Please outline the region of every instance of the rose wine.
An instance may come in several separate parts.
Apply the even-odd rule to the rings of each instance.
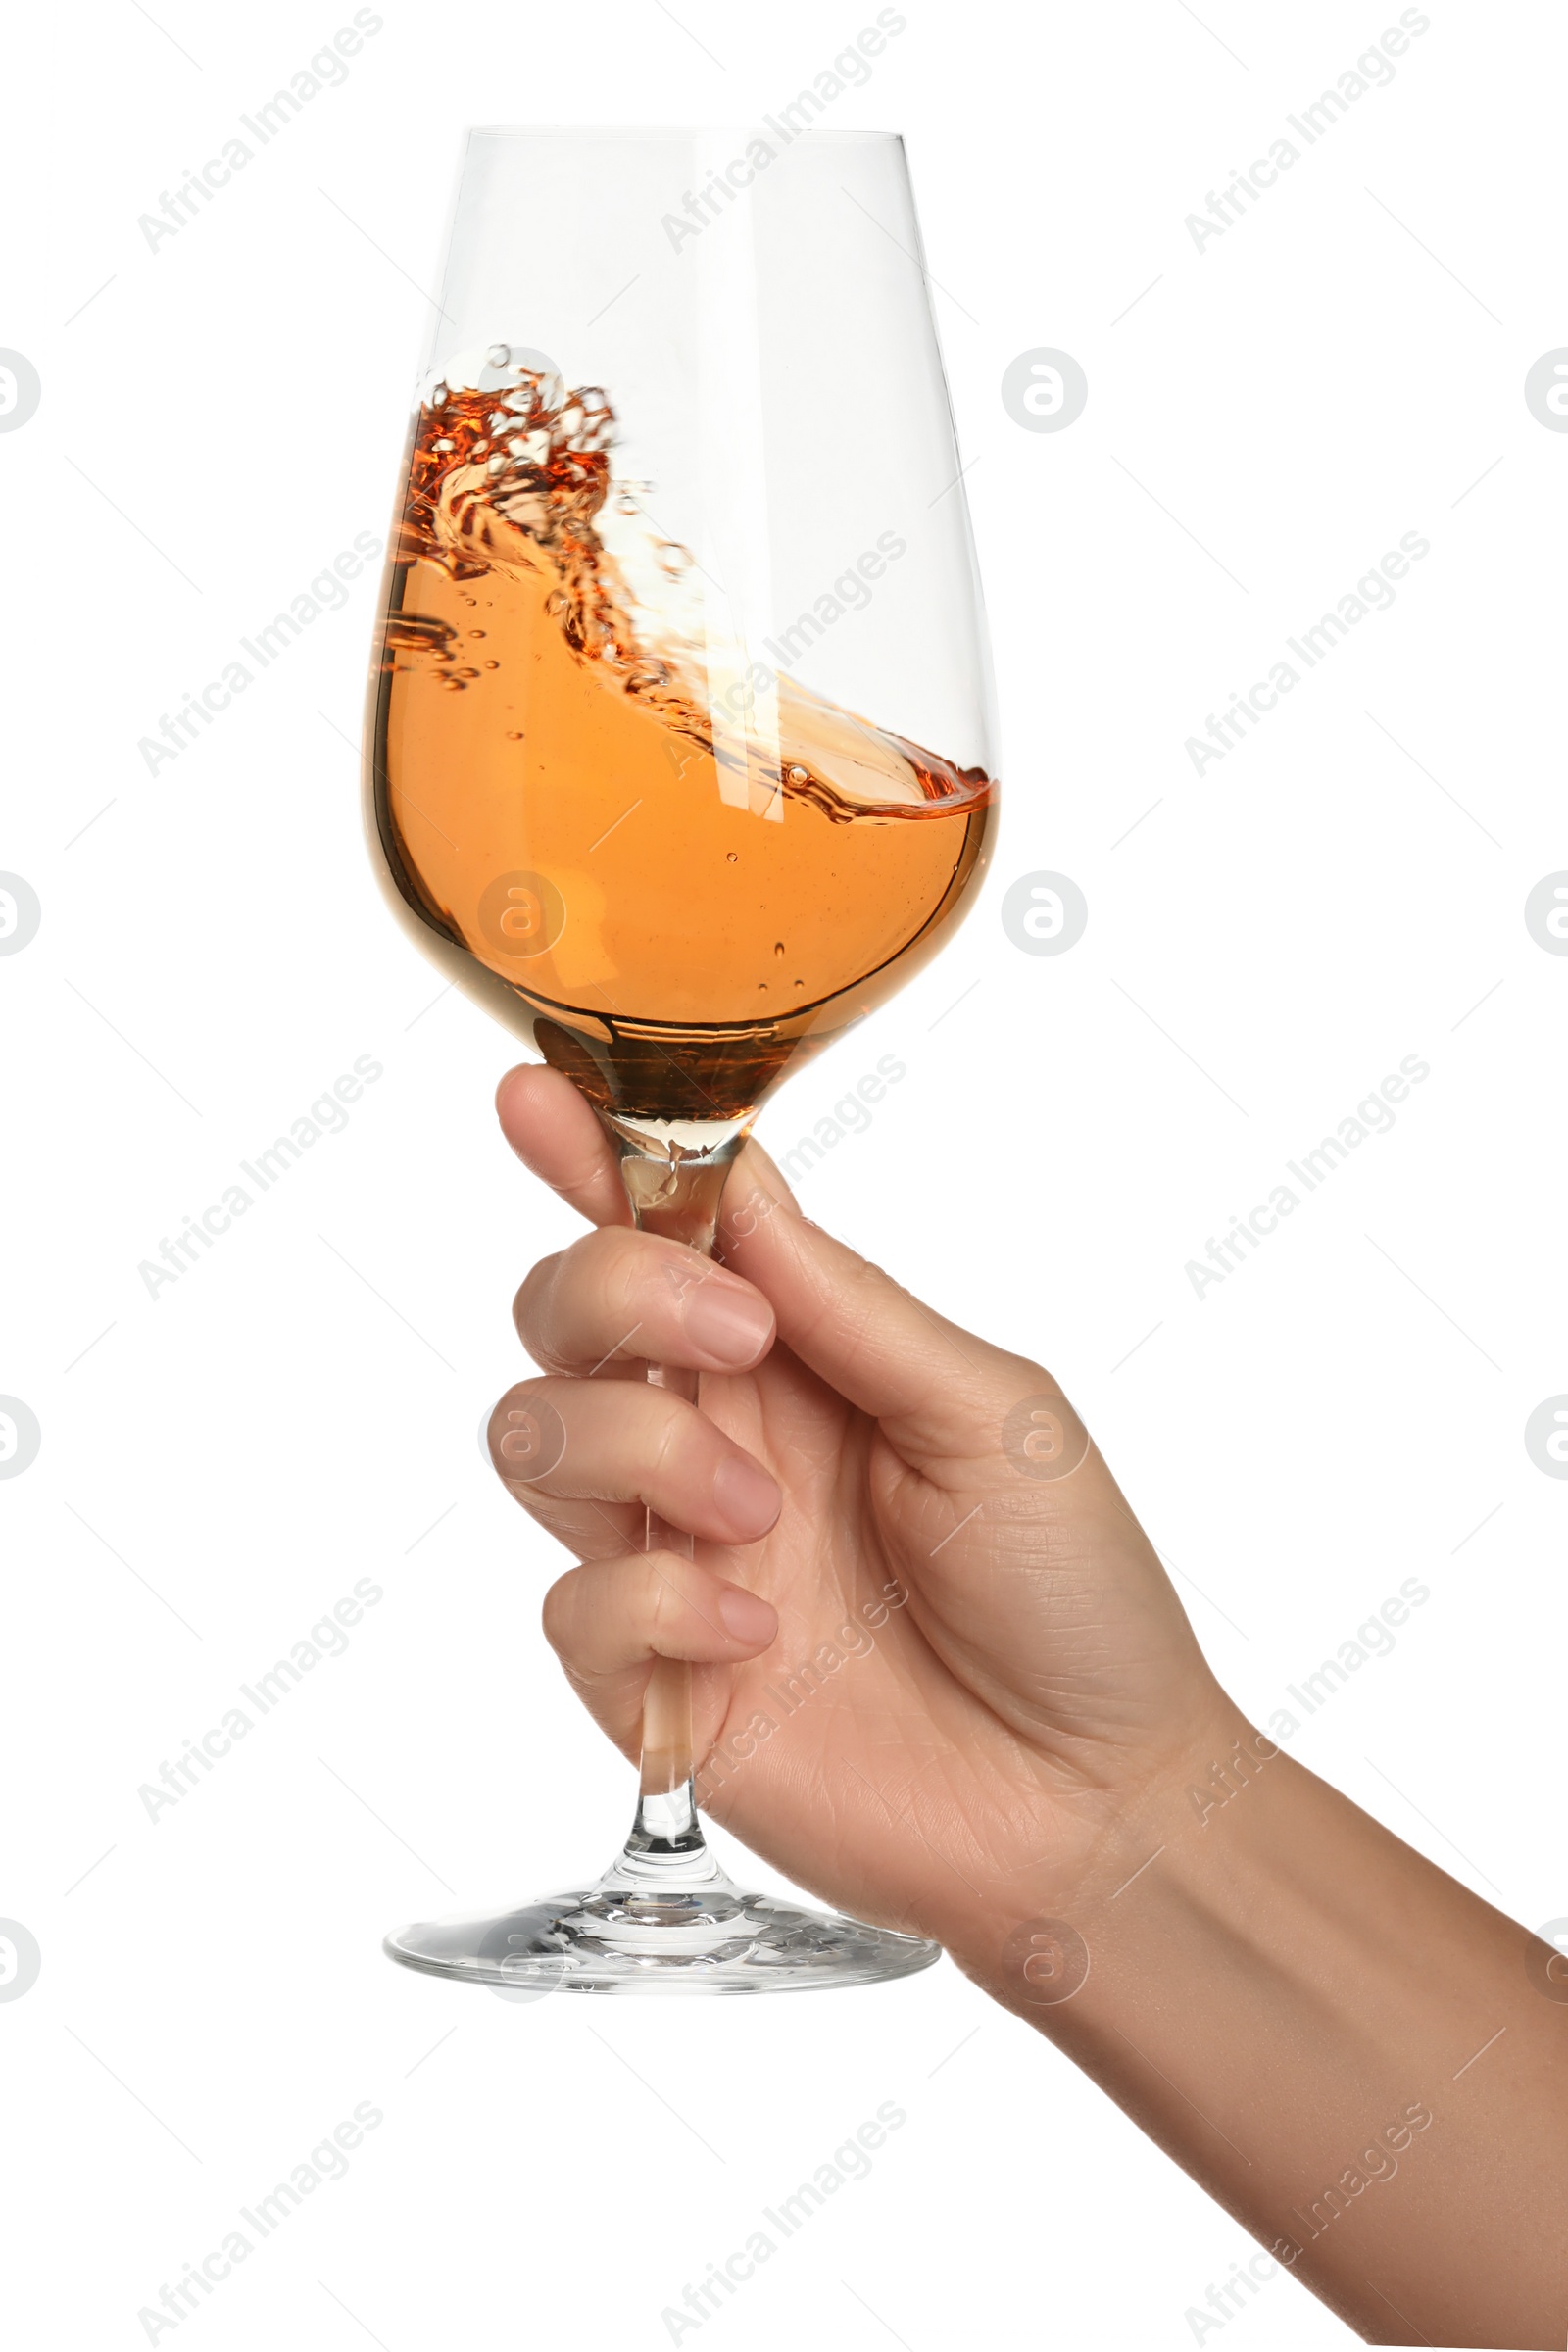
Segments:
[[[983,859],[993,783],[829,703],[725,641],[711,617],[723,601],[686,551],[662,538],[642,508],[645,486],[612,480],[612,413],[602,391],[575,390],[496,351],[502,381],[488,390],[434,386],[415,422],[400,527],[390,553],[370,734],[368,793],[389,883],[426,949],[609,1114],[638,1122],[745,1121],[788,1066],[875,1006],[936,952]]]

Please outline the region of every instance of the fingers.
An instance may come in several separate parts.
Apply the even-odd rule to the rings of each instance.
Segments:
[[[972,1432],[979,1450],[995,1450],[997,1429],[1009,1407],[1042,1382],[1038,1366],[976,1337],[920,1303],[878,1267],[803,1218],[772,1162],[755,1144],[746,1146],[725,1191],[718,1244],[726,1267],[747,1277],[773,1306],[778,1336],[794,1353],[850,1401],[888,1424],[896,1444],[918,1454],[952,1455]]]
[[[548,1640],[578,1681],[596,1681],[646,1665],[659,1656],[698,1663],[724,1663],[760,1654],[777,1636],[778,1614],[767,1600],[674,1553],[657,1552],[624,1556],[572,1569],[558,1581],[546,1597],[543,1620]]]
[[[583,1374],[645,1361],[699,1369],[740,1371],[757,1364],[773,1342],[773,1309],[754,1286],[672,1242],[609,1226],[534,1267],[516,1295],[513,1314],[520,1340],[534,1360],[547,1371]]]
[[[569,1571],[549,1592],[544,1606],[544,1632],[600,1724],[625,1748],[636,1746],[649,1667],[658,1656],[700,1664],[733,1665],[760,1654],[777,1636],[778,1618],[769,1602],[692,1562],[664,1551],[601,1561]]]
[[[504,1135],[522,1161],[595,1226],[626,1226],[632,1221],[614,1152],[595,1113],[574,1085],[563,1073],[540,1065],[524,1064],[508,1072],[497,1089],[497,1110]]]
[[[1072,1428],[1074,1448],[1089,1442],[1070,1407],[1035,1363],[986,1343],[923,1305],[873,1264],[804,1219],[786,1184],[764,1151],[749,1142],[734,1167],[725,1194],[715,1255],[772,1306],[775,1336],[845,1398],[886,1423],[893,1441],[913,1462],[1001,1457],[1003,1426],[1013,1409],[1048,1401]],[[684,1294],[662,1259],[667,1295],[650,1317],[633,1310],[656,1303],[633,1259],[607,1254],[573,1261],[569,1251],[525,1283],[515,1310],[525,1345],[550,1367],[618,1371],[639,1357],[706,1369],[739,1369],[761,1359],[770,1339],[751,1358],[724,1353],[724,1345],[737,1346],[745,1310],[736,1309],[727,1343],[701,1329],[709,1309],[735,1293]],[[598,1228],[621,1231],[631,1223],[614,1152],[590,1106],[562,1073],[528,1064],[508,1074],[497,1093],[501,1123],[517,1154]],[[599,1271],[621,1285],[597,1302],[591,1295]]]
[[[655,1386],[548,1379],[520,1384],[501,1398],[491,1415],[487,1438],[494,1466],[514,1496],[548,1526],[560,1523],[559,1504],[647,1505],[671,1524],[702,1539],[727,1544],[757,1542],[774,1525],[781,1505],[781,1492],[770,1474],[694,1406]],[[584,1514],[568,1510],[564,1516],[575,1524]]]

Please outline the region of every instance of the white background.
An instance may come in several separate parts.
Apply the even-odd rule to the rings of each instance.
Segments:
[[[136,221],[350,20],[350,9],[100,3],[12,23],[8,288],[0,337],[40,370],[38,413],[0,442],[11,689],[0,862],[37,890],[43,926],[0,970],[8,1114],[1,1385],[39,1416],[39,1458],[0,1489],[7,1827],[0,1908],[38,1939],[42,1975],[1,2013],[9,2329],[19,2343],[141,2344],[137,2315],[365,2100],[385,2118],[351,2160],[169,2336],[195,2346],[667,2343],[661,2314],[886,2100],[908,2115],[876,2161],[687,2344],[1173,2346],[1250,2242],[1048,2046],[943,1966],[906,1985],[813,2001],[514,2005],[394,1971],[378,1940],[400,1919],[564,1884],[610,1858],[628,1807],[627,1774],[569,1700],[536,1626],[553,1557],[479,1461],[480,1415],[518,1369],[508,1301],[529,1260],[574,1229],[509,1157],[490,1111],[509,1042],[416,957],[375,897],[361,845],[356,752],[375,567],[181,758],[149,775],[136,744],[356,536],[384,531],[462,128],[468,122],[743,122],[790,101],[876,12],[607,0],[594,11],[390,6],[354,65],[178,234],[150,251]],[[953,1315],[1048,1361],[1068,1387],[1168,1559],[1219,1671],[1260,1720],[1410,1576],[1431,1597],[1292,1744],[1398,1833],[1531,1926],[1568,1913],[1559,1752],[1567,1491],[1526,1456],[1526,1415],[1568,1385],[1560,1199],[1567,967],[1525,932],[1526,891],[1567,860],[1560,714],[1567,442],[1526,410],[1526,368],[1568,338],[1560,243],[1564,24],[1544,8],[1432,6],[1430,31],[1250,212],[1200,253],[1183,221],[1397,19],[1396,8],[1138,0],[1120,9],[922,7],[830,120],[906,132],[994,626],[1007,804],[991,883],[949,956],[768,1109],[761,1132],[782,1152],[886,1052],[909,1076],[806,1185],[808,1205]],[[1410,530],[1432,552],[1238,751],[1195,776],[1185,742]],[[1198,1299],[1183,1267],[1410,1054],[1431,1077],[1239,1272]],[[350,1118],[155,1300],[136,1269],[364,1054],[385,1068]],[[350,1641],[156,1824],[136,1793],[365,1576],[383,1590]],[[1088,934],[1060,958],[1020,955],[998,919],[1005,885],[1037,867],[1068,872],[1089,898]],[[1006,365],[1040,345],[1081,361],[1090,404],[1066,432],[1022,431],[999,395]],[[1349,2340],[1282,2277],[1222,2330],[1227,2347]]]

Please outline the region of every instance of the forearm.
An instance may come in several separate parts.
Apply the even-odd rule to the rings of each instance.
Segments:
[[[989,1991],[1049,2034],[1274,2255],[1364,2335],[1383,2342],[1561,2347],[1568,2328],[1568,2003],[1552,1998],[1545,1949],[1235,1718],[1212,1759],[1224,1767],[1233,1739],[1245,1743],[1229,1796],[1200,1761],[1128,1817],[1071,1898],[1065,1933],[1014,1906],[1014,1927],[956,1936],[954,1955]]]

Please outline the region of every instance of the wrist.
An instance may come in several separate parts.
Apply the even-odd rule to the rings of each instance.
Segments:
[[[1075,1793],[1065,1808],[1073,1823],[1072,1835],[1052,1837],[1038,1860],[976,1890],[981,1895],[934,1930],[960,1968],[998,2000],[1053,2032],[1054,2015],[1080,1996],[1099,1958],[1105,1963],[1148,1910],[1149,1882],[1158,1878],[1166,1898],[1205,1907],[1225,1900],[1218,1884],[1238,1862],[1237,1808],[1269,1778],[1291,1769],[1281,1750],[1214,1685],[1179,1734],[1118,1782]],[[1249,1807],[1253,1829],[1261,1830],[1264,1805]]]

